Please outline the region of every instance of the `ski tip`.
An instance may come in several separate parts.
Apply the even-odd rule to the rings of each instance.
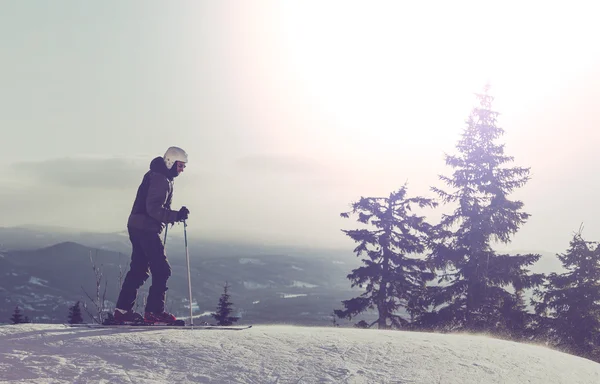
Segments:
[[[224,326],[212,325],[206,325],[162,324],[151,323],[133,324],[102,324],[88,323],[86,324],[64,324],[65,326],[83,328],[102,328],[125,329],[145,329],[149,330],[168,329],[203,329],[210,330],[208,329],[221,330],[243,330],[252,328],[253,325]]]

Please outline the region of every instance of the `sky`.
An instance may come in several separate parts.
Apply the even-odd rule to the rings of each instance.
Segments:
[[[55,225],[95,231],[124,231],[138,184],[152,159],[172,145],[183,147],[189,154],[188,168],[176,179],[173,206],[190,208],[189,233],[208,238],[352,249],[353,243],[340,230],[356,228],[355,222],[338,216],[362,196],[384,196],[408,183],[409,195],[434,197],[429,187],[440,186],[437,175],[451,173],[444,163],[444,153],[452,153],[475,101],[474,94],[490,81],[507,154],[516,157],[513,165],[531,167],[532,180],[511,197],[522,200],[531,217],[507,247],[511,249],[562,252],[582,223],[588,240],[600,240],[599,170],[598,134],[600,98],[600,27],[588,2],[480,1],[433,2],[277,1],[126,1],[82,2],[74,1],[0,1],[0,226]],[[426,214],[433,222],[445,208]]]
[[[71,328],[61,324],[19,324],[0,327],[0,381],[14,383],[128,383],[310,383],[353,383],[473,384],[478,383],[584,384],[597,383],[600,378],[600,364],[541,346],[495,339],[479,335],[430,333],[332,327],[302,327],[286,325],[257,325],[242,331],[171,329],[107,329]]]

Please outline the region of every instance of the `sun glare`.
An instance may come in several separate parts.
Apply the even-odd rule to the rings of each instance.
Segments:
[[[261,6],[245,6],[227,11],[228,36],[227,55],[229,86],[235,91],[238,114],[252,135],[248,138],[270,151],[295,152],[321,157],[345,159],[361,153],[367,158],[391,159],[398,153],[428,157],[452,149],[470,111],[476,102],[474,95],[488,82],[492,84],[491,93],[496,99],[494,106],[504,116],[514,117],[532,110],[543,99],[555,96],[563,84],[573,80],[573,68],[582,67],[599,53],[590,42],[593,35],[585,32],[594,24],[570,17],[561,8],[509,1],[498,4],[460,0],[456,2],[421,2],[379,1],[375,2],[335,1],[276,2]],[[565,28],[555,28],[558,19]]]
[[[464,31],[456,30],[450,38],[447,23],[434,30],[421,27],[407,16],[400,3],[389,3],[389,7],[374,7],[370,5],[326,6],[322,3],[314,7],[288,2],[285,9],[285,17],[281,24],[289,61],[305,92],[336,124],[337,134],[354,135],[358,141],[380,140],[383,148],[400,140],[420,139],[426,136],[431,140],[442,139],[448,129],[439,118],[443,114],[458,112],[463,117],[473,102],[472,92],[478,91],[491,77],[485,66],[468,59],[477,56],[472,52],[473,39],[464,38]]]
[[[281,6],[281,45],[286,48],[287,61],[303,92],[310,99],[317,110],[335,123],[331,131],[332,137],[342,135],[355,139],[356,144],[377,140],[379,151],[394,150],[401,141],[425,140],[435,145],[454,139],[475,100],[472,94],[481,90],[486,82],[491,82],[494,96],[511,100],[517,110],[532,89],[541,92],[552,85],[556,71],[567,58],[556,57],[551,41],[562,42],[565,36],[551,28],[551,20],[540,20],[536,30],[528,17],[535,13],[533,8],[520,7],[522,14],[514,13],[515,8],[508,5],[501,7],[472,2],[430,6],[400,2],[367,3],[349,2],[283,2]],[[453,120],[455,129],[448,129]],[[560,10],[550,10],[558,16]]]

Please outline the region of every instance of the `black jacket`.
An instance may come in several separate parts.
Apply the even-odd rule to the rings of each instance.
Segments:
[[[150,169],[144,176],[140,185],[127,223],[128,227],[138,229],[159,233],[163,230],[165,223],[173,223],[176,221],[178,212],[170,209],[173,193],[173,176],[172,171],[167,168],[162,157],[155,157],[150,164]]]

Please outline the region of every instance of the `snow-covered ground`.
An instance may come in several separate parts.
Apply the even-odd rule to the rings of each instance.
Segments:
[[[451,384],[483,383],[600,384],[600,364],[542,347],[497,340],[482,336],[438,334],[341,328],[319,328],[288,326],[256,326],[252,329],[240,331],[141,329],[136,330],[71,328],[61,325],[22,324],[0,326],[0,383],[311,383],[404,383]]]

